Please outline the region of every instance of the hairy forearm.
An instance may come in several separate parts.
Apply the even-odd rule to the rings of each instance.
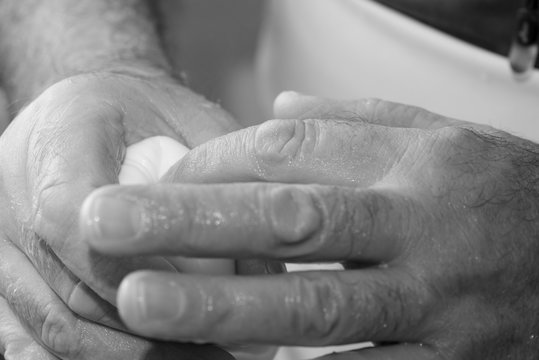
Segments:
[[[117,68],[126,65],[142,65],[146,67],[168,70],[168,63],[161,48],[151,11],[146,0],[0,0],[0,72],[13,112],[15,112],[51,84],[66,77],[81,73]]]

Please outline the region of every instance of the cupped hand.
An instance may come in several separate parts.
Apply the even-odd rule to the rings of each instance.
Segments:
[[[365,359],[533,359],[539,351],[539,323],[535,315],[539,302],[539,240],[539,145],[488,127],[457,121],[413,107],[376,100],[339,101],[284,94],[276,102],[275,120],[221,137],[195,148],[170,173],[189,184],[128,187],[106,187],[91,194],[80,217],[85,237],[95,249],[112,255],[177,254],[188,256],[277,259],[293,262],[344,262],[344,271],[316,271],[264,277],[214,277],[144,271],[131,274],[122,283],[118,297],[120,314],[130,328],[144,335],[165,339],[222,342],[244,342],[318,346],[369,341],[393,344],[328,358]],[[109,208],[122,209],[138,222],[129,222],[108,212]],[[97,214],[106,214],[114,227],[90,221]]]
[[[80,75],[64,80],[52,86],[24,109],[13,121],[0,139],[0,199],[5,206],[0,208],[0,236],[27,257],[52,290],[48,296],[55,299],[52,303],[40,298],[42,292],[33,291],[39,281],[34,277],[26,283],[25,276],[4,278],[0,285],[0,291],[22,323],[33,329],[36,340],[63,358],[84,358],[80,354],[74,357],[61,354],[53,343],[67,339],[74,348],[96,336],[117,345],[132,342],[149,345],[146,340],[135,338],[130,340],[119,332],[89,324],[75,332],[74,324],[87,323],[76,315],[114,328],[125,329],[116,317],[113,305],[118,284],[123,276],[134,269],[174,269],[163,257],[141,258],[122,260],[114,259],[94,253],[79,237],[78,214],[83,200],[93,190],[101,186],[118,182],[118,173],[127,146],[153,135],[166,135],[191,147],[236,128],[235,122],[219,107],[194,94],[171,79],[151,70],[139,69],[113,70],[115,71]],[[176,348],[168,346],[155,346],[155,351],[161,351],[161,356],[173,356]],[[91,347],[103,355],[110,349],[95,338]],[[5,262],[6,269],[16,273],[21,264],[17,262]],[[43,340],[44,336],[51,336],[53,341]],[[227,354],[220,352],[225,359]]]

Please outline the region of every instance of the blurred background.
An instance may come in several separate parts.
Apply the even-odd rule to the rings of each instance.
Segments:
[[[209,99],[221,104],[245,125],[249,125],[262,121],[254,88],[253,61],[265,0],[228,0],[224,1],[206,0],[161,0],[159,10],[163,21],[161,28],[166,48],[175,68],[182,71],[176,75],[181,76],[189,87],[204,95]],[[7,102],[0,85],[0,134],[8,124]]]
[[[259,100],[256,95],[253,71],[253,61],[255,54],[259,31],[262,21],[262,14],[265,0],[228,0],[224,1],[206,0],[162,0],[161,8],[163,21],[162,28],[164,41],[175,68],[181,70],[181,76],[189,87],[221,105],[229,111],[244,125],[258,123],[264,120],[259,110]],[[172,17],[168,14],[179,14],[180,19]]]

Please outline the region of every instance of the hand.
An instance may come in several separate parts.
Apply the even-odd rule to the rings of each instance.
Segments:
[[[317,346],[367,341],[397,343],[344,355],[342,359],[533,359],[539,351],[539,324],[534,315],[539,308],[539,271],[538,213],[539,145],[491,128],[453,120],[417,108],[375,100],[342,102],[285,94],[277,100],[275,117],[294,120],[275,120],[210,141],[190,152],[171,174],[189,183],[208,182],[204,185],[171,185],[103,188],[93,193],[87,200],[80,219],[86,239],[99,251],[114,255],[177,254],[188,256],[278,259],[290,262],[337,261],[345,263],[345,271],[311,272],[252,278],[212,277],[140,271],[124,279],[118,295],[119,312],[129,327],[143,335],[167,339],[218,342],[246,342]],[[110,213],[103,204],[145,218],[146,227],[133,229]],[[91,222],[93,216],[105,214],[117,228]]]
[[[0,292],[11,306],[12,311],[33,330],[38,341],[58,356],[65,358],[62,347],[58,348],[57,343],[62,343],[70,349],[79,349],[93,336],[80,327],[74,332],[74,326],[82,321],[73,312],[86,318],[122,330],[123,326],[115,317],[114,308],[101,298],[113,303],[119,280],[130,270],[144,268],[172,269],[170,264],[162,258],[118,260],[101,256],[90,250],[86,244],[80,241],[77,219],[82,200],[94,189],[103,185],[115,183],[126,146],[152,135],[165,135],[192,146],[234,129],[236,124],[225,112],[167,78],[129,69],[128,71],[82,75],[65,80],[51,87],[19,114],[0,139],[0,198],[4,205],[0,210],[1,237],[24,253],[58,297],[53,303],[41,298],[43,292],[31,292],[25,295],[15,282],[18,277],[10,277],[1,283]],[[103,353],[110,349],[102,344],[126,342],[127,336],[101,327],[96,333],[100,340],[93,343],[91,348],[98,348]],[[156,350],[162,352],[160,356],[177,355],[177,347],[153,344]],[[31,291],[38,280],[34,275],[34,280],[23,284]],[[8,269],[15,271],[20,264],[16,263]],[[130,341],[145,343],[147,349],[149,343],[140,339]],[[25,306],[30,306],[30,311],[25,311]]]
[[[6,359],[14,360],[43,359],[93,360],[98,359],[123,360],[127,359],[146,360],[181,359],[232,359],[232,357],[215,347],[153,342],[106,327],[76,316],[52,290],[25,255],[10,242],[0,238],[0,286],[2,290],[0,298],[0,350]],[[52,253],[48,253],[47,246],[40,246],[41,255],[35,254],[46,267],[49,276],[55,275],[62,278],[62,269]],[[111,306],[101,301],[104,308]]]

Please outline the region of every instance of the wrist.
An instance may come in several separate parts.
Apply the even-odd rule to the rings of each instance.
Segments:
[[[161,45],[155,24],[156,22],[146,0],[83,0],[74,2],[69,0],[57,0],[46,2],[35,0],[0,0],[0,75],[3,79],[13,112],[17,112],[22,107],[51,85],[69,77],[121,67],[125,64],[139,64],[134,67],[158,69],[170,73],[170,67]],[[26,36],[20,37],[22,31]]]

